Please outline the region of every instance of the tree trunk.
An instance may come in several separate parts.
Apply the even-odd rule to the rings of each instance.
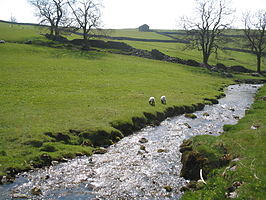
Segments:
[[[257,55],[257,72],[260,73],[261,73],[261,56],[259,55]]]
[[[55,36],[59,36],[59,30],[57,26],[55,29]]]
[[[88,33],[87,35],[86,30],[83,30],[83,38],[84,42],[83,49],[85,50],[89,50],[90,48],[88,37]]]
[[[87,41],[88,39],[87,34],[85,33],[83,33],[83,37],[84,41]]]
[[[208,63],[209,55],[207,53],[203,52],[203,64],[207,65]]]
[[[50,35],[53,35],[54,34],[54,30],[53,27],[50,27]]]

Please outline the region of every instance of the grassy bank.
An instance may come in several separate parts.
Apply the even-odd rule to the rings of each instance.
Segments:
[[[1,46],[0,50],[1,70],[0,88],[1,94],[0,98],[1,106],[0,120],[1,124],[0,130],[1,152],[0,161],[2,174],[8,167],[25,168],[30,167],[30,161],[44,153],[50,154],[53,158],[66,157],[71,157],[80,152],[90,154],[93,148],[89,146],[80,146],[79,138],[69,134],[69,129],[94,132],[101,130],[108,132],[117,131],[110,124],[118,121],[132,124],[132,117],[145,117],[143,113],[165,112],[166,107],[187,105],[202,103],[205,97],[213,98],[219,94],[218,90],[222,85],[230,83],[230,79],[224,79],[203,69],[189,68],[185,66],[134,57],[95,52],[88,52],[74,51],[37,46],[7,43]],[[155,96],[158,100],[161,95],[166,95],[168,99],[167,106],[157,103],[154,108],[148,104],[148,97]],[[67,142],[63,140],[59,141],[44,132],[59,133],[66,132],[69,138]]]
[[[266,151],[265,145],[266,141],[266,111],[266,103],[265,99],[266,93],[266,86],[263,86],[257,96],[256,101],[245,117],[241,119],[237,125],[230,125],[225,126],[225,133],[219,137],[207,136],[198,136],[192,139],[193,143],[193,149],[203,154],[208,155],[209,159],[221,156],[218,150],[221,146],[225,148],[227,154],[236,159],[230,162],[228,167],[224,167],[213,170],[208,176],[207,185],[202,185],[197,189],[192,191],[186,192],[182,199],[184,200],[201,199],[226,199],[226,193],[234,192],[238,195],[236,199],[254,199],[259,200],[265,199],[266,193],[266,159],[265,155]],[[240,186],[235,187],[236,183],[241,183]]]

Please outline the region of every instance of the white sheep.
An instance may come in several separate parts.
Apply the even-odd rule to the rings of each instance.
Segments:
[[[4,40],[0,40],[0,43],[3,43],[4,45],[5,41]]]
[[[160,99],[162,104],[166,104],[166,97],[165,96],[161,96],[161,98]]]
[[[150,97],[149,99],[149,103],[150,105],[155,106],[155,97]]]

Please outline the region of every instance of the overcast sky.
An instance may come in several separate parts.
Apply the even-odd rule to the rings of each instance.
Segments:
[[[102,10],[102,19],[104,28],[135,28],[145,23],[149,25],[153,29],[177,29],[178,19],[182,16],[191,14],[193,11],[194,0],[102,0],[104,6]],[[15,17],[18,22],[31,22],[38,23],[37,18],[33,16],[34,10],[27,2],[27,0],[0,0],[0,20],[9,20],[11,16]],[[243,12],[247,10],[251,10],[266,9],[266,0],[231,0],[231,7],[236,9],[236,16],[240,17]],[[235,18],[235,26],[237,26],[237,18]]]

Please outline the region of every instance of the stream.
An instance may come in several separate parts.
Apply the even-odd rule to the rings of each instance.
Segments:
[[[124,138],[116,144],[109,147],[107,153],[103,154],[95,154],[90,157],[82,156],[64,163],[53,162],[52,166],[36,170],[18,175],[15,182],[11,184],[0,185],[0,199],[27,199],[72,200],[105,199],[112,200],[121,199],[125,200],[137,199],[146,200],[156,199],[160,200],[169,199],[179,199],[182,195],[179,189],[188,182],[179,176],[181,168],[181,155],[179,148],[183,141],[193,136],[205,134],[218,135],[223,131],[223,125],[228,124],[236,124],[245,114],[245,110],[249,109],[254,100],[254,96],[261,85],[256,85],[242,84],[229,86],[225,92],[227,96],[219,100],[219,104],[213,105],[206,105],[204,110],[195,112],[196,119],[187,118],[183,115],[167,119],[161,122],[160,126],[152,127],[149,126],[134,134]],[[38,195],[33,195],[33,190],[37,191]],[[167,188],[171,188],[170,192]]]

